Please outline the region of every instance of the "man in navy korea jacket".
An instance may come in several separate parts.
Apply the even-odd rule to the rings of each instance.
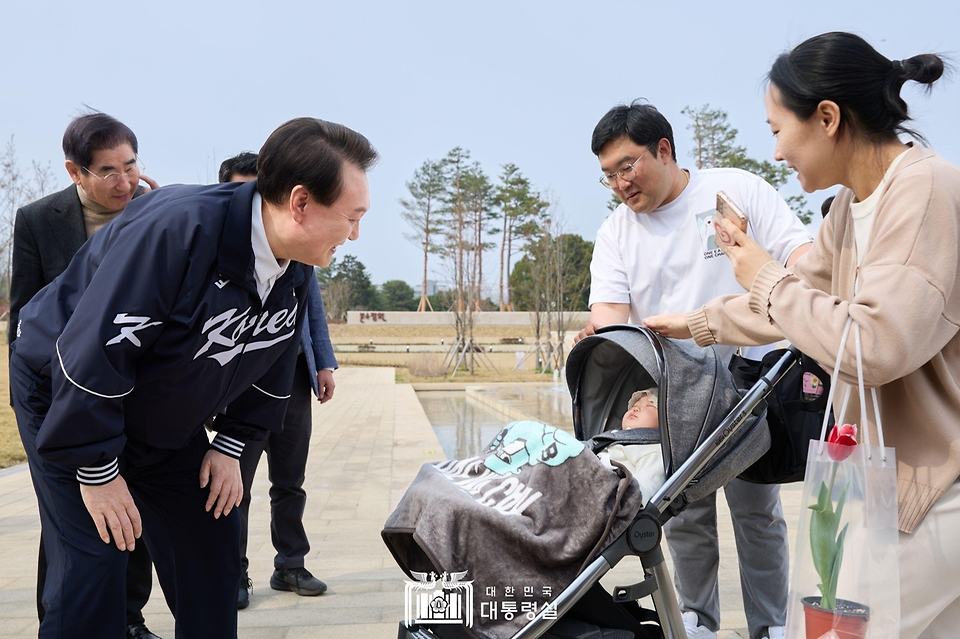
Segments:
[[[22,309],[11,359],[11,384],[15,411],[38,497],[48,556],[48,591],[54,593],[38,636],[123,638],[125,631],[123,579],[127,553],[144,531],[168,605],[176,618],[178,637],[236,638],[236,596],[239,577],[239,519],[233,511],[243,494],[238,460],[245,445],[280,429],[293,380],[311,265],[327,266],[338,246],[359,236],[359,220],[369,207],[367,176],[378,155],[366,138],[342,125],[301,117],[278,127],[261,148],[257,181],[244,184],[165,187],[134,200],[120,216],[84,245],[65,272]],[[216,413],[217,436],[210,445],[202,424]]]

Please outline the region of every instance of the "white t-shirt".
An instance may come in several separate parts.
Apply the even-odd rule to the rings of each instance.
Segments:
[[[718,296],[746,292],[737,282],[730,263],[717,246],[713,226],[717,192],[723,190],[748,217],[748,234],[783,265],[794,250],[812,239],[805,227],[775,190],[763,179],[740,169],[723,168],[691,171],[689,183],[677,199],[648,214],[636,214],[623,203],[605,220],[598,232],[592,259],[590,303],[630,304],[630,322],[638,325],[644,317],[664,313],[685,313],[696,309]],[[758,360],[770,347],[743,349],[744,356]],[[735,351],[735,347],[722,345],[719,350],[726,362]]]
[[[861,202],[851,202],[850,207],[851,213],[854,223],[856,249],[858,266],[862,264],[863,257],[866,251],[871,230],[873,225],[874,215],[882,194],[890,177],[909,149],[896,156],[879,183],[871,195]]]

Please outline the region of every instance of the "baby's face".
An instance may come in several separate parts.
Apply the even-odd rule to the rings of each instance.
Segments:
[[[622,429],[649,428],[658,428],[658,408],[653,404],[648,396],[643,395],[630,410],[626,412],[622,419]]]

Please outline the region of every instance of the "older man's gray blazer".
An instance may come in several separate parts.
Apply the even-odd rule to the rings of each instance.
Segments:
[[[72,184],[65,189],[24,206],[17,211],[15,219],[10,297],[10,309],[8,329],[8,345],[15,337],[20,310],[44,287],[64,271],[74,256],[87,239],[82,209],[76,185]]]

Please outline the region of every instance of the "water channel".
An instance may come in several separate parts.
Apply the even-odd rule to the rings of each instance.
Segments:
[[[571,401],[567,389],[559,385],[547,383],[468,387],[466,391],[418,391],[417,395],[448,459],[462,459],[478,455],[504,426],[511,421],[527,419],[546,423],[573,432]]]

